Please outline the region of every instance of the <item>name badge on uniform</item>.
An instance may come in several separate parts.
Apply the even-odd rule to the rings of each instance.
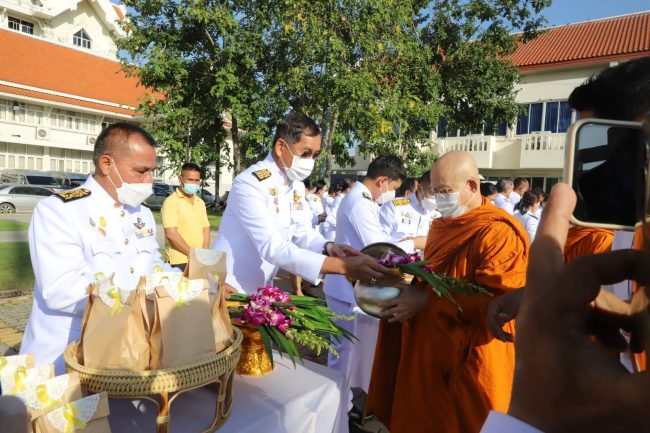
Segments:
[[[136,238],[139,239],[140,239],[153,236],[154,234],[154,232],[152,228],[148,229],[147,229],[136,231],[135,234]]]
[[[301,200],[301,197],[295,189],[293,192],[293,202],[292,209],[295,210],[302,210],[303,208],[303,204]]]

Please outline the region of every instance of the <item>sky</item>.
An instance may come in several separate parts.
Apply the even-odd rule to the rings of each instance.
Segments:
[[[554,26],[621,15],[650,10],[650,0],[553,0],[552,5],[542,11],[548,22],[547,26]]]

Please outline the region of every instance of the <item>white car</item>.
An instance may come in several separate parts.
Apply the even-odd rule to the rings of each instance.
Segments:
[[[37,204],[40,200],[53,194],[53,192],[43,187],[24,185],[9,185],[0,187],[0,214],[6,214],[18,212],[32,212]]]

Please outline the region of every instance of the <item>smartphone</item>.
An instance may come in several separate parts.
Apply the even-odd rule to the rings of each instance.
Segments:
[[[567,142],[564,172],[564,180],[573,187],[577,196],[577,203],[571,221],[575,225],[608,229],[633,231],[636,225],[645,219],[648,164],[646,142],[641,123],[598,119],[583,119],[573,124],[567,133]]]

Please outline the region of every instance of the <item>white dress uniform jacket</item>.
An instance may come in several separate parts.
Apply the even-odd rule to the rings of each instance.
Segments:
[[[323,202],[319,196],[315,194],[311,194],[306,197],[306,200],[312,213],[312,217],[311,221],[314,228],[318,228],[319,224],[319,215],[324,214],[324,206]]]
[[[280,267],[315,284],[319,282],[321,268],[326,257],[321,253],[327,241],[309,224],[311,211],[305,199],[305,188],[302,182],[288,181],[269,153],[268,157],[250,167],[236,177],[229,195],[228,202],[213,249],[227,252],[227,274],[226,282],[241,292],[253,293],[260,287],[270,283]]]
[[[34,297],[32,311],[28,321],[20,350],[22,354],[34,353],[37,365],[55,363],[57,375],[65,372],[62,354],[67,344],[80,337],[81,321],[87,298],[86,290],[88,285],[98,278],[114,274],[114,282],[120,287],[134,289],[141,275],[152,272],[154,264],[159,264],[168,270],[172,268],[162,263],[156,239],[156,225],[150,210],[146,206],[130,207],[116,203],[91,175],[80,188],[49,197],[40,201],[34,212],[28,233],[31,259],[35,277]]]
[[[328,307],[340,315],[355,316],[354,320],[337,320],[338,324],[354,334],[360,340],[353,344],[344,339],[331,345],[339,353],[339,357],[328,356],[328,366],[346,375],[347,387],[360,387],[367,392],[373,363],[378,329],[378,319],[368,316],[356,307],[352,285],[344,276],[330,274],[325,277],[324,290]],[[379,206],[373,201],[369,189],[361,182],[357,182],[341,202],[337,212],[336,242],[350,245],[359,250],[368,245],[379,242],[390,242],[391,236],[381,227],[379,215]],[[415,246],[411,239],[403,242],[392,242],[411,254]]]
[[[383,228],[390,234],[391,238],[390,242],[398,242],[408,237],[423,236],[427,236],[432,221],[442,215],[435,210],[430,212],[420,206],[415,193],[413,193],[408,197],[402,197],[394,199],[381,206],[380,213],[380,222]]]
[[[530,243],[534,241],[537,229],[539,223],[539,219],[536,214],[532,212],[528,212],[522,215],[519,211],[515,211],[514,215],[517,219],[522,225],[528,234]]]
[[[503,194],[499,193],[498,193],[494,201],[494,205],[498,207],[503,209],[511,215],[513,215],[514,211],[514,204],[510,202],[508,198],[506,198]],[[512,192],[511,195],[513,194]]]
[[[325,220],[322,225],[322,232],[324,237],[329,241],[334,241],[336,234],[336,221],[338,209],[342,200],[346,194],[339,193],[332,201],[330,205],[328,210],[326,211],[327,215]]]

